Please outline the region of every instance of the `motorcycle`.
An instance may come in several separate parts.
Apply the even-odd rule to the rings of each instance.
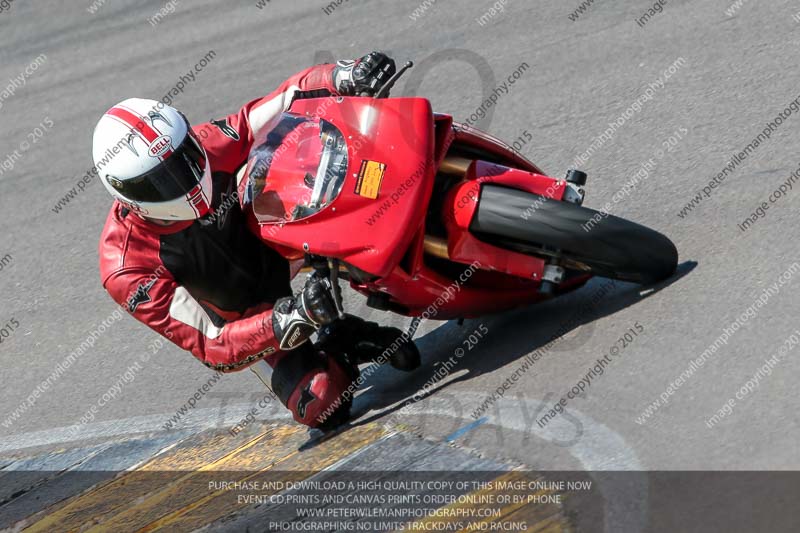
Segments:
[[[471,318],[534,303],[575,290],[596,276],[650,285],[674,274],[678,256],[674,243],[660,233],[624,219],[584,207],[586,173],[571,169],[563,180],[550,177],[503,142],[479,130],[456,123],[451,115],[434,113],[426,98],[388,98],[388,89],[412,64],[408,62],[375,97],[333,97],[295,100],[288,109],[259,129],[245,168],[238,175],[238,193],[243,210],[253,210],[252,224],[262,240],[291,261],[301,260],[331,281],[341,310],[338,279],[346,279],[354,290],[364,295],[368,306],[410,317],[443,320]]]

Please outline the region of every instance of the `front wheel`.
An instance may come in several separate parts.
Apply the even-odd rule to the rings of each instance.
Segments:
[[[678,254],[675,246],[667,237],[656,231],[624,219],[570,203],[550,199],[516,189],[487,184],[482,187],[479,204],[469,229],[478,237],[492,244],[524,253],[536,255],[555,255],[569,268],[587,271],[608,278],[645,284],[655,283],[672,275],[676,270]]]

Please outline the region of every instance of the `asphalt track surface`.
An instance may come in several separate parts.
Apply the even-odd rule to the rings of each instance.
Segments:
[[[160,99],[210,51],[216,55],[173,102],[195,123],[226,115],[311,63],[382,49],[419,64],[393,93],[428,96],[436,109],[464,121],[480,106],[484,96],[526,62],[530,67],[477,125],[507,141],[530,138],[519,150],[551,175],[560,176],[616,120],[627,117],[580,167],[589,174],[587,206],[599,208],[612,201],[612,213],[660,230],[676,242],[681,262],[678,276],[648,293],[633,285],[618,283],[486,413],[477,427],[470,413],[608,283],[599,279],[574,295],[533,307],[458,324],[426,322],[417,334],[425,365],[411,376],[383,368],[370,379],[356,406],[360,419],[405,424],[416,432],[541,470],[793,470],[800,466],[796,350],[790,351],[740,399],[736,395],[797,328],[799,279],[790,274],[748,318],[641,424],[635,420],[798,260],[797,226],[793,223],[798,181],[745,233],[737,227],[798,169],[798,112],[793,111],[685,217],[679,212],[799,95],[793,74],[800,58],[795,2],[670,1],[641,28],[636,22],[652,4],[645,2],[595,2],[574,22],[568,17],[580,2],[505,2],[502,13],[478,22],[495,4],[478,0],[430,3],[349,0],[326,15],[323,2],[273,0],[260,9],[253,3],[181,2],[154,27],[147,21],[165,5],[155,0],[132,6],[109,0],[91,15],[87,4],[13,2],[0,15],[0,90],[43,53],[46,57],[13,94],[0,95],[0,165],[0,204],[1,324],[11,323],[14,330],[0,347],[2,417],[3,421],[116,308],[99,285],[96,248],[110,200],[96,179],[57,214],[52,209],[91,166],[91,132],[102,111],[130,95]],[[0,429],[0,453],[58,447],[78,439],[68,431],[148,349],[158,336],[127,317],[117,322],[22,416]],[[80,432],[80,439],[158,430],[212,374],[174,346],[164,346]],[[223,378],[201,401],[192,416],[199,426],[228,422],[264,393],[249,371]],[[645,329],[544,429],[534,424],[592,368],[637,321]],[[489,332],[445,378],[400,410],[481,323]],[[407,321],[367,309],[358,297],[349,295],[350,310],[380,321],[403,326]],[[647,161],[655,161],[647,177],[614,204],[613,197]],[[736,406],[710,427],[706,422],[732,397]],[[647,509],[637,508],[626,515],[634,528]]]

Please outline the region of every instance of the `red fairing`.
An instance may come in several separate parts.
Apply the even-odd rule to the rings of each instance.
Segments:
[[[537,302],[545,298],[538,291],[545,263],[542,259],[497,247],[479,240],[468,229],[476,209],[481,183],[497,183],[560,200],[566,186],[565,182],[542,175],[476,160],[470,166],[463,181],[451,189],[442,203],[442,217],[448,233],[448,249],[450,260],[464,265],[464,279],[456,281],[439,274],[425,264],[421,256],[423,231],[417,232],[417,240],[409,251],[411,270],[396,267],[391,275],[370,284],[356,285],[355,289],[362,293],[379,292],[392,295],[394,301],[406,308],[409,315],[420,316],[434,308],[435,314],[430,318],[449,319],[479,316]],[[562,285],[560,290],[570,290],[585,282],[587,278],[577,278]]]
[[[133,213],[123,216],[121,205],[115,202],[108,216],[99,244],[100,273],[103,285],[114,300],[144,324],[194,355],[208,366],[221,371],[239,370],[278,349],[271,326],[271,304],[266,302],[233,312],[190,292],[178,282],[170,268],[175,269],[175,264],[165,265],[162,243],[194,230],[199,222],[187,221],[164,227],[147,222]],[[296,90],[306,91],[323,90],[334,92],[332,77],[333,65],[321,65],[303,71],[290,78],[275,91],[264,97],[251,101],[234,114],[220,120],[198,125],[193,132],[206,150],[211,168],[219,182],[226,187],[234,178],[233,173],[245,163],[253,141],[253,131],[288,107]],[[229,274],[223,270],[212,274],[222,279]],[[288,284],[288,269],[284,279],[275,282]],[[242,231],[247,231],[241,221]]]
[[[542,174],[537,167],[500,141],[480,131],[453,123],[450,116],[432,114],[428,100],[420,98],[395,98],[384,100],[361,98],[299,100],[291,108],[272,137],[278,145],[265,142],[267,131],[258,134],[257,149],[249,161],[248,188],[252,186],[253,208],[261,224],[261,236],[288,258],[299,258],[305,253],[339,259],[359,271],[351,284],[354,289],[375,299],[383,308],[411,316],[447,319],[478,316],[527,304],[549,297],[539,292],[545,264],[543,259],[493,246],[476,238],[469,230],[483,183],[495,183],[562,201],[567,183]],[[320,145],[322,122],[332,124],[346,141],[347,162],[341,188],[330,202],[310,204],[305,196],[323,176],[341,176],[338,166],[332,174],[319,171],[335,157],[341,157],[336,140],[326,158],[311,157],[306,148]],[[450,185],[438,204],[429,209],[437,170],[452,152],[457,160],[464,153],[472,160],[460,182]],[[426,217],[438,217],[445,225],[446,241],[448,266],[444,269],[427,255]],[[590,276],[575,276],[559,284],[557,292],[569,291],[584,283]],[[311,213],[295,217],[296,206],[316,208]],[[363,185],[366,181],[372,184],[365,195]],[[431,243],[441,255],[441,244]]]
[[[313,254],[340,258],[366,272],[380,276],[387,276],[404,255],[419,227],[423,224],[433,184],[434,167],[433,162],[434,152],[432,112],[428,100],[415,98],[372,99],[351,97],[329,101],[314,99],[295,101],[290,111],[299,115],[320,116],[348,135],[348,171],[340,194],[331,204],[312,217],[288,223],[264,223],[261,228],[261,238],[279,247],[288,257],[292,251],[305,250]],[[377,198],[357,193],[361,168],[366,161],[385,165],[385,171],[377,187]],[[279,190],[283,182],[294,179],[292,175],[284,175],[272,170],[269,179],[270,185]],[[274,166],[279,166],[280,158],[296,157],[295,151],[289,150],[275,157]]]
[[[455,135],[454,141],[479,148],[502,158],[507,166],[517,168],[541,175],[544,174],[537,166],[520,155],[509,145],[485,132],[476,129],[466,125],[454,123],[453,128]]]

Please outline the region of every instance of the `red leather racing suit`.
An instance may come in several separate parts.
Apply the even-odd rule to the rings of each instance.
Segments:
[[[287,108],[297,91],[318,91],[335,94],[332,78],[333,65],[320,65],[303,71],[286,80],[276,91],[246,104],[236,114],[192,128],[207,153],[214,180],[213,214],[203,220],[179,222],[169,226],[160,226],[145,220],[115,202],[108,216],[99,244],[100,271],[103,285],[115,301],[125,306],[134,317],[190,352],[211,368],[222,371],[235,370],[278,350],[271,328],[271,306],[276,299],[290,294],[288,263],[248,231],[246,221],[237,201],[235,173],[246,161],[253,142],[253,131]]]

